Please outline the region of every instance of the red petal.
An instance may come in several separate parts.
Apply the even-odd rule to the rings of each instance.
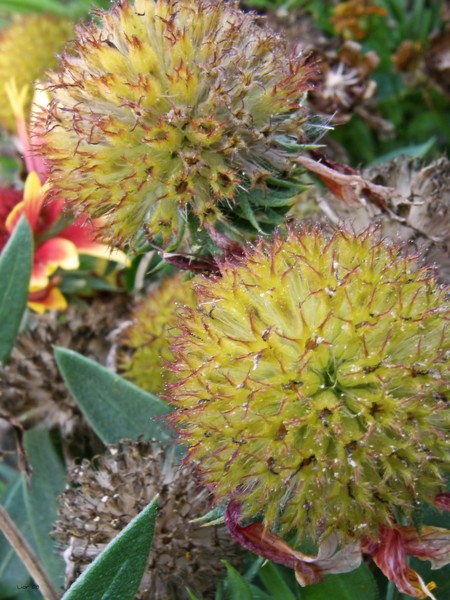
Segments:
[[[379,539],[375,545],[371,541],[363,547],[363,551],[372,555],[373,560],[388,579],[394,583],[400,592],[411,596],[417,598],[423,599],[427,597],[435,599],[430,590],[416,572],[408,567],[407,560],[407,555],[404,541],[399,529],[385,526],[381,526]],[[434,587],[434,584],[429,584],[430,588]]]
[[[338,573],[347,572],[355,569],[361,564],[361,551],[358,544],[351,544],[338,551],[338,539],[330,535],[320,546],[318,555],[308,555],[296,550],[279,537],[270,531],[259,521],[246,526],[239,525],[241,510],[240,502],[230,502],[225,513],[225,522],[232,536],[242,545],[248,549],[272,561],[294,569],[297,580],[301,587],[322,581],[322,575],[329,573]]]
[[[28,303],[28,307],[34,310],[40,314],[44,313],[47,310],[65,310],[67,307],[67,302],[63,295],[59,289],[50,284],[48,287],[41,291],[29,294]]]
[[[60,198],[47,198],[45,202],[44,211],[45,209],[45,219],[47,228],[52,224],[58,221],[62,215],[64,210],[64,200]]]
[[[24,202],[23,200],[16,204],[8,215],[5,221],[5,229],[11,234],[15,228],[20,218],[25,212]]]
[[[450,492],[443,492],[445,493],[438,494],[435,499],[434,501],[434,505],[438,508],[442,510],[450,511]]]
[[[63,229],[59,235],[73,242],[78,249],[79,253],[93,256],[99,258],[104,258],[126,265],[129,263],[129,259],[123,252],[111,248],[106,245],[95,241],[96,231],[95,227],[85,218],[79,218],[72,224]]]
[[[423,526],[419,535],[415,527],[407,526],[397,526],[405,547],[406,554],[418,557],[424,560],[430,560],[433,569],[437,569],[447,565],[450,561],[450,530],[429,526]]]
[[[34,263],[33,265],[32,272],[29,289],[31,293],[37,292],[37,291],[45,289],[49,284],[49,280],[51,275],[53,274],[57,267],[42,263]]]
[[[25,211],[32,231],[36,230],[37,223],[42,210],[45,194],[45,187],[42,185],[38,175],[35,171],[29,173],[25,182],[24,193],[24,199]]]
[[[22,192],[11,188],[0,188],[0,253],[8,241],[10,234],[10,230],[7,228],[6,223],[7,217],[17,204],[21,202],[22,198]]]
[[[59,267],[68,270],[76,269],[79,265],[78,253],[74,244],[70,241],[59,237],[55,237],[45,242],[37,249],[35,253],[33,271],[30,286],[32,290],[41,289],[44,284],[43,277],[49,277]]]
[[[28,221],[32,231],[35,232],[38,220],[42,209],[44,197],[44,190],[36,172],[31,172],[26,179],[23,195],[23,201],[16,205],[9,215],[6,221],[6,226],[8,231],[12,232],[22,214],[26,215]]]

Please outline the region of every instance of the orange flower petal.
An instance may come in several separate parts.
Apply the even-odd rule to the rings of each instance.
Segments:
[[[36,226],[42,209],[45,193],[45,186],[42,185],[38,175],[35,171],[29,172],[29,174],[25,182],[24,193],[24,209],[32,231],[36,231]]]
[[[10,233],[14,230],[21,216],[24,214],[25,210],[24,202],[23,200],[18,203],[14,207],[8,215],[5,221],[5,226],[6,230]]]
[[[30,294],[28,301],[28,307],[40,314],[44,313],[47,310],[65,310],[67,307],[67,301],[59,289],[50,285],[40,293]]]
[[[45,289],[49,284],[50,280],[50,276],[54,273],[57,268],[57,266],[40,263],[34,263],[33,265],[29,289],[31,293],[41,290]]]
[[[34,265],[33,273],[40,274],[45,271],[46,275],[50,275],[59,267],[66,270],[78,269],[79,264],[79,260],[76,246],[70,241],[60,237],[56,237],[44,242],[35,252]]]
[[[104,244],[94,241],[95,235],[95,228],[84,218],[75,220],[75,222],[64,229],[59,235],[72,241],[78,249],[79,253],[85,254],[99,258],[105,258],[126,266],[130,264],[130,261],[126,254],[119,250],[113,249]]]

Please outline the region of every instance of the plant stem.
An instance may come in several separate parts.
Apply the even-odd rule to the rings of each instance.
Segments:
[[[4,507],[0,506],[0,529],[22,561],[31,576],[38,586],[45,600],[58,600],[59,596],[56,591],[53,585],[29,544],[8,514]]]

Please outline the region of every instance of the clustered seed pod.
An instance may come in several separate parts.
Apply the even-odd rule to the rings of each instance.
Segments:
[[[369,78],[377,66],[380,60],[377,54],[373,51],[363,54],[361,45],[353,41],[347,40],[337,51],[333,48],[325,48],[316,51],[321,60],[321,74],[316,90],[311,94],[310,102],[316,111],[331,115],[333,124],[349,122],[357,107],[359,111],[369,108],[374,109],[372,100],[376,92],[377,86],[375,81]]]
[[[388,15],[387,9],[376,5],[373,0],[347,0],[345,1],[336,3],[331,20],[337,34],[339,34],[348,39],[364,39],[370,29],[370,17],[374,16],[385,17]]]
[[[30,315],[26,329],[19,335],[8,364],[0,368],[0,409],[4,414],[12,416],[27,428],[40,424],[49,427],[58,426],[67,438],[79,431],[80,425],[84,424],[83,434],[86,426],[58,370],[53,353],[55,346],[68,347],[97,362],[105,363],[111,344],[107,336],[127,317],[127,300],[124,296],[118,295],[113,299],[109,296],[95,298],[91,305],[79,306],[72,304],[64,314],[52,311],[40,316]]]
[[[73,22],[68,19],[56,17],[52,15],[29,14],[24,16],[17,17],[9,26],[0,32],[0,82],[0,125],[15,133],[16,127],[16,119],[7,96],[5,84],[14,78],[19,89],[27,85],[31,86],[36,80],[44,76],[46,70],[57,65],[57,53],[61,51],[64,45],[73,33]],[[31,92],[25,108],[29,109],[31,102]]]
[[[156,443],[124,440],[117,445],[110,446],[105,454],[91,461],[85,460],[68,473],[68,484],[76,486],[67,488],[59,498],[59,517],[55,527],[57,536],[65,548],[66,570],[66,588],[83,571],[118,533],[159,494],[160,509],[156,523],[152,551],[136,598],[143,600],[187,600],[187,586],[200,598],[214,598],[217,583],[224,570],[220,560],[225,559],[235,564],[243,555],[238,545],[233,542],[224,526],[202,527],[190,521],[208,510],[209,494],[205,488],[198,488],[191,468],[177,468],[172,453],[161,448]]]
[[[220,276],[196,285],[198,308],[184,313],[174,351],[173,369],[179,381],[171,386],[175,423],[189,449],[189,461],[198,462],[203,477],[219,502],[242,503],[242,518],[263,518],[264,528],[297,538],[324,539],[333,532],[342,542],[375,536],[380,526],[394,523],[394,511],[401,511],[408,519],[419,501],[431,501],[443,487],[443,471],[448,455],[448,364],[450,341],[445,291],[436,283],[432,269],[423,268],[397,246],[382,243],[370,229],[358,235],[337,229],[329,238],[319,229],[290,230],[285,239],[277,235],[273,243],[261,241],[237,264],[222,264]]]
[[[176,325],[178,313],[180,306],[195,307],[195,296],[190,281],[185,281],[181,274],[165,278],[156,289],[136,305],[131,315],[132,323],[125,330],[119,342],[121,349],[118,359],[119,367],[122,375],[140,387],[150,392],[158,394],[163,391],[167,382],[173,380],[172,373],[164,367],[173,357],[170,347],[169,337],[176,334]]]
[[[47,132],[42,149],[51,169],[50,180],[56,193],[67,199],[76,212],[85,211],[92,217],[105,216],[105,223],[101,235],[110,242],[121,245],[134,242],[143,228],[150,237],[160,236],[165,244],[181,235],[188,219],[191,233],[203,225],[246,224],[247,229],[277,222],[289,206],[289,198],[294,193],[286,180],[293,170],[291,154],[299,152],[304,139],[305,114],[301,107],[305,93],[311,86],[312,68],[299,53],[287,54],[284,42],[268,28],[258,26],[255,15],[242,13],[235,3],[209,0],[121,0],[108,12],[97,11],[97,19],[76,29],[77,39],[63,56],[61,71],[52,75],[49,90],[52,102],[45,114]]]

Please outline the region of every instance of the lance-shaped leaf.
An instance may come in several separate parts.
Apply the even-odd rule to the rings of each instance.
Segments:
[[[0,362],[4,364],[8,361],[11,352],[17,335],[22,317],[26,306],[33,259],[33,243],[31,230],[26,219],[22,218],[18,224],[0,256]]]
[[[222,561],[227,570],[227,576],[225,584],[228,595],[231,600],[253,600],[253,595],[250,586],[240,573],[231,565],[226,561]]]
[[[24,498],[31,530],[34,538],[34,545],[38,557],[57,589],[61,589],[64,581],[64,560],[59,555],[56,543],[50,536],[53,524],[57,517],[57,505],[56,498],[63,490],[65,486],[65,475],[64,468],[52,445],[49,434],[46,430],[37,428],[25,433],[25,448],[29,457],[32,469],[31,485],[24,488]]]
[[[259,575],[266,588],[271,594],[272,600],[298,600],[299,595],[294,595],[294,592],[289,587],[276,565],[271,562],[267,562],[260,568]]]
[[[96,433],[104,443],[115,443],[124,438],[136,439],[140,434],[147,438],[155,438],[165,442],[171,438],[171,433],[165,422],[161,417],[169,412],[169,407],[157,397],[143,390],[91,360],[73,351],[62,348],[55,348],[56,361],[66,384],[81,410]]]
[[[157,509],[157,498],[155,498],[144,510],[135,517],[82,574],[69,589],[63,597],[63,600],[87,600],[98,598],[104,600],[133,600],[138,590],[148,559],[153,539]]]
[[[366,564],[362,564],[359,568],[351,572],[333,575],[328,575],[324,581],[302,589],[301,594],[302,600],[322,600],[326,598],[333,598],[333,600],[352,600],[359,598],[366,600],[378,600],[379,595],[375,579],[369,568]]]

